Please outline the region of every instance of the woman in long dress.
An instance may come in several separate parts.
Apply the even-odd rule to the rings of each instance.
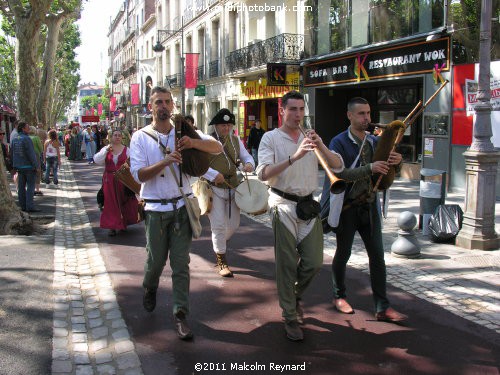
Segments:
[[[94,138],[94,134],[89,126],[88,128],[87,126],[86,130],[83,135],[85,144],[85,151],[88,164],[90,164],[94,163],[93,157],[94,157],[96,149],[96,146]]]
[[[101,214],[100,223],[100,227],[104,229],[109,229],[108,236],[115,236],[118,231],[125,231],[129,225],[138,223],[138,202],[135,194],[127,188],[114,176],[114,172],[118,170],[127,160],[129,156],[129,149],[121,143],[122,139],[122,135],[120,130],[115,130],[112,134],[110,145],[102,148],[99,153],[94,155],[94,160],[96,164],[105,166],[102,182],[104,197],[104,207]]]
[[[69,160],[79,161],[82,157],[81,148],[81,136],[77,127],[76,126],[72,128],[70,136],[70,149]]]

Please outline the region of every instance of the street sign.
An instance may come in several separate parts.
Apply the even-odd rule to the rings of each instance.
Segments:
[[[197,85],[195,89],[194,97],[195,96],[205,96],[205,85]]]
[[[287,65],[282,63],[267,63],[267,85],[271,86],[274,85],[286,85],[286,71]]]
[[[94,116],[89,115],[87,116],[82,116],[82,122],[98,122],[100,121],[100,117],[98,116],[92,115]]]

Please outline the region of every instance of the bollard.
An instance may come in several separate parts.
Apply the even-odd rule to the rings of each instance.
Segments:
[[[420,257],[420,246],[416,237],[413,231],[417,223],[417,220],[415,215],[409,211],[403,211],[398,217],[397,223],[400,228],[398,232],[398,237],[391,247],[391,252],[395,257],[410,258],[416,258]]]

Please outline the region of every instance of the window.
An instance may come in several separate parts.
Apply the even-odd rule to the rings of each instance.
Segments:
[[[392,40],[431,31],[444,26],[445,16],[444,0],[332,0],[328,1],[312,0],[307,0],[306,4],[314,9],[310,12],[306,12],[305,29],[307,34],[306,43],[306,50],[309,55],[320,55],[335,52],[340,52],[350,48],[380,42]]]

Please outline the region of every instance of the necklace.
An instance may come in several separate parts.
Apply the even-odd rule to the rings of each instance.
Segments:
[[[169,140],[171,132],[171,131],[167,134],[166,135],[162,133],[158,132],[154,127],[153,129],[156,133],[158,145],[159,149],[163,152],[164,155],[170,154],[171,150],[169,146]],[[166,136],[166,141],[164,145],[163,144],[162,140],[161,142],[161,137],[165,137]]]

